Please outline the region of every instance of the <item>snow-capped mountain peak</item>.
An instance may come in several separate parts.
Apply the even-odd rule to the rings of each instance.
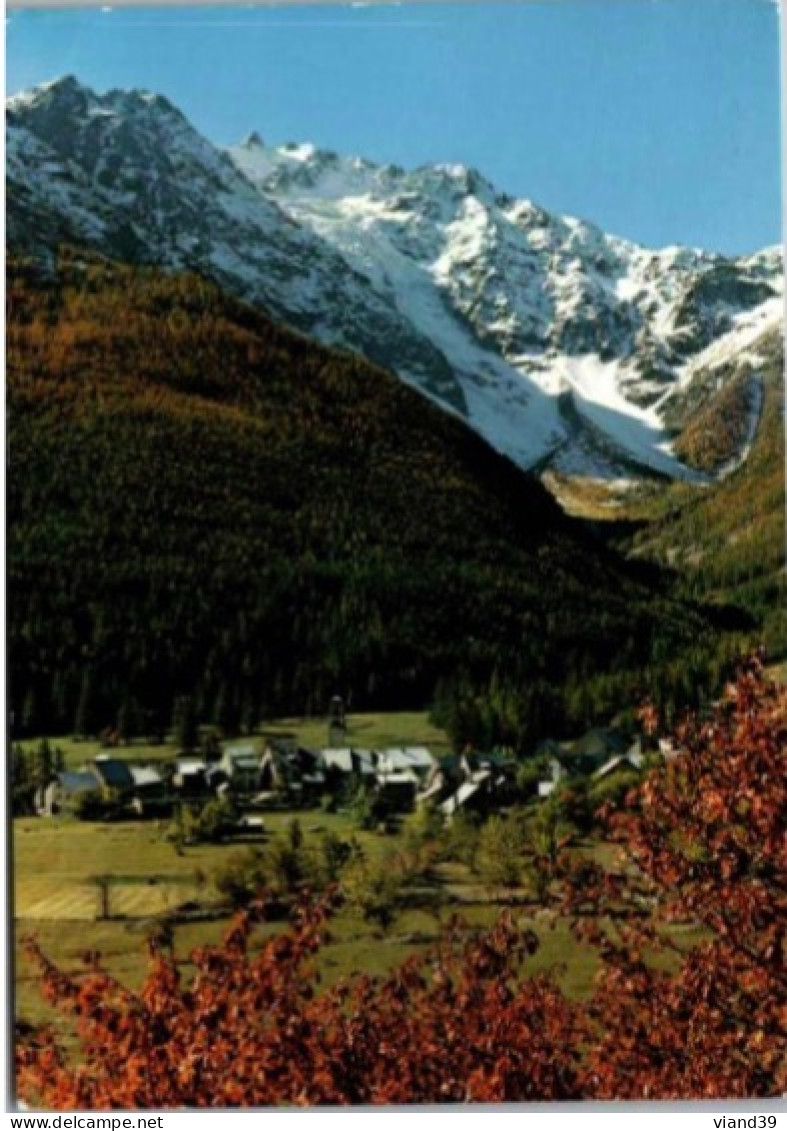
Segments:
[[[8,228],[10,248],[45,253],[64,240],[96,246],[111,255],[206,273],[275,316],[329,344],[361,351],[464,417],[493,444],[525,467],[556,467],[565,471],[618,476],[644,469],[675,476],[692,474],[671,453],[664,412],[717,342],[733,340],[780,317],[783,265],[777,248],[737,259],[675,246],[655,252],[605,233],[587,221],[553,214],[532,201],[513,198],[465,165],[435,164],[409,170],[337,154],[307,142],[270,147],[256,132],[224,152],[200,135],[165,97],[133,90],[97,95],[69,77],[8,100]]]
[[[768,303],[781,293],[782,261],[767,251],[741,261],[678,246],[654,252],[606,233],[585,220],[552,214],[532,201],[515,199],[501,192],[474,170],[462,165],[427,165],[410,171],[301,150],[296,158],[284,147],[251,154],[234,148],[229,154],[246,176],[297,220],[335,247],[381,293],[388,295],[417,327],[439,345],[461,380],[472,418],[493,441],[523,463],[547,458],[572,471],[631,460],[670,475],[688,474],[669,453],[669,437],[661,425],[661,407],[684,382],[692,359],[717,339],[776,309]]]

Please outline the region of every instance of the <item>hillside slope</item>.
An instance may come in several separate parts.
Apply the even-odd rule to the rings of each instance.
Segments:
[[[664,499],[658,501],[632,543],[634,554],[676,570],[679,593],[695,599],[740,606],[753,616],[773,657],[787,656],[787,590],[785,586],[785,502],[784,347],[782,333],[770,330],[753,343],[761,379],[753,402],[758,411],[747,457],[720,483],[704,491],[676,486]],[[737,406],[730,403],[732,392],[751,388],[751,357],[721,361],[725,371],[721,391],[700,400],[694,411],[699,452],[725,451],[725,438],[730,428],[750,432],[751,400]],[[702,387],[712,384],[706,371]]]
[[[19,727],[92,729],[113,720],[119,708],[163,726],[179,693],[196,694],[201,717],[231,724],[272,711],[320,712],[334,691],[351,696],[354,707],[419,706],[430,701],[437,681],[461,673],[473,683],[497,678],[522,691],[540,687],[559,713],[565,682],[595,672],[633,673],[658,653],[672,655],[708,636],[707,622],[640,582],[630,568],[588,539],[537,482],[526,477],[459,421],[434,408],[407,386],[358,359],[314,346],[198,278],[65,258],[51,274],[12,261],[9,274],[8,373],[9,433],[9,634],[12,699]]]
[[[227,151],[214,146],[163,96],[135,90],[96,94],[71,77],[14,96],[7,104],[8,241],[12,251],[50,259],[61,241],[85,245],[115,259],[201,273],[281,321],[328,345],[352,349],[404,379],[470,423],[489,443],[524,468],[616,480],[661,477],[702,481],[714,458],[690,467],[670,448],[681,413],[673,411],[697,358],[725,338],[737,343],[782,314],[783,266],[778,248],[737,259],[675,246],[655,252],[603,232],[588,222],[551,213],[530,201],[513,199],[471,168],[441,165],[405,170],[318,150],[309,145],[265,147],[256,136]]]

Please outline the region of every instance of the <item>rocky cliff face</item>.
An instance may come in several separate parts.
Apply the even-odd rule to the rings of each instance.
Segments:
[[[678,459],[672,446],[693,381],[705,384],[716,353],[734,354],[782,317],[782,257],[775,248],[741,260],[677,247],[654,252],[500,192],[472,168],[433,165],[409,171],[325,152],[308,145],[268,148],[257,135],[224,152],[202,138],[164,97],[137,92],[93,93],[69,78],[14,97],[8,104],[8,240],[12,249],[46,256],[59,240],[86,244],[118,258],[207,273],[230,290],[319,341],[363,353],[466,419],[494,445],[524,467],[611,478],[652,473],[688,478],[697,475]]]
[[[325,342],[358,351],[389,369],[397,358],[403,375],[459,411],[465,410],[461,390],[445,358],[331,248],[253,187],[229,156],[200,136],[174,106],[161,96],[115,91],[100,98],[70,78],[9,100],[7,118],[8,243],[11,250],[46,254],[59,240],[84,243],[120,259],[206,273],[234,292],[298,329]]]

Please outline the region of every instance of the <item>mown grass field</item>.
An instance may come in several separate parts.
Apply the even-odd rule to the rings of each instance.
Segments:
[[[36,979],[18,948],[22,936],[33,931],[49,955],[69,969],[79,968],[79,955],[92,948],[100,951],[109,971],[132,986],[141,983],[147,964],[145,942],[139,923],[190,900],[216,898],[213,882],[216,871],[240,845],[195,845],[178,852],[166,838],[168,821],[94,823],[63,819],[22,818],[14,821],[13,852],[14,897],[17,945],[16,961],[17,1013],[32,1021],[51,1016],[36,991]],[[335,923],[336,942],[325,956],[325,974],[337,977],[361,967],[379,973],[413,950],[413,946],[396,942],[398,936],[425,933],[416,911],[414,926],[406,914],[389,939],[374,939],[368,926],[345,915]],[[424,744],[438,754],[451,749],[446,734],[431,724],[425,712],[349,715],[346,744],[364,747]],[[283,831],[294,815],[299,819],[308,843],[329,830],[344,838],[355,836],[371,862],[392,850],[392,838],[357,831],[348,815],[314,811],[265,814],[265,822],[270,838]],[[255,735],[237,741],[259,744],[269,737],[294,735],[303,746],[318,748],[328,744],[328,724],[326,719],[288,718],[261,725]],[[226,921],[179,924],[175,931],[177,956],[185,959],[196,944],[218,941]],[[166,762],[178,753],[173,742],[154,744],[137,741],[113,748],[112,755],[132,762]],[[61,748],[68,768],[78,768],[105,748],[100,742],[61,737],[49,739],[51,746]],[[114,878],[109,894],[111,919],[100,921],[101,895],[94,878],[105,875]],[[33,749],[40,740],[31,739],[22,745]]]
[[[231,844],[186,847],[180,856],[165,838],[163,828],[153,823],[92,824],[66,819],[27,819],[14,822],[14,865],[16,916],[16,1015],[32,1023],[55,1018],[38,993],[37,975],[22,951],[22,937],[33,932],[51,958],[72,974],[82,969],[81,957],[87,950],[99,950],[105,968],[127,986],[140,987],[148,964],[145,933],[152,917],[187,900],[216,898],[212,882],[216,869],[236,850]],[[331,941],[320,954],[319,963],[324,985],[361,971],[381,975],[437,938],[442,925],[457,909],[470,929],[491,925],[500,913],[501,907],[457,866],[440,878],[447,897],[430,908],[406,907],[386,933],[346,908],[331,921]],[[522,923],[536,928],[544,943],[532,961],[532,971],[554,968],[567,993],[580,996],[589,992],[596,964],[594,955],[575,944],[565,922],[550,926],[529,906],[515,910]],[[401,837],[358,831],[347,814],[327,814],[317,811],[265,814],[270,837],[282,831],[294,815],[299,818],[307,847],[325,830],[356,838],[370,862],[396,850]],[[219,941],[228,919],[176,925],[174,932],[174,948],[188,975],[188,958],[195,946]],[[100,899],[92,877],[102,874],[116,877],[110,891],[110,920],[99,920]],[[257,937],[282,929],[280,922],[261,927]]]
[[[65,972],[76,975],[85,970],[85,952],[99,951],[103,968],[130,989],[141,988],[149,963],[146,936],[156,914],[187,898],[209,899],[213,894],[211,879],[217,867],[234,851],[232,845],[188,846],[179,856],[154,825],[140,822],[102,826],[65,820],[17,820],[14,840],[17,907],[14,965],[17,1017],[29,1023],[53,1023],[68,1048],[78,1050],[72,1022],[56,1014],[41,998],[38,974],[24,953],[23,936],[34,933],[44,950]],[[437,880],[445,897],[427,905],[405,907],[385,932],[347,905],[330,922],[330,938],[317,957],[322,988],[361,972],[379,976],[436,942],[448,919],[458,913],[469,931],[491,926],[501,914],[501,903],[459,864],[437,866]],[[577,942],[567,920],[547,914],[527,900],[511,909],[520,926],[535,929],[541,947],[528,961],[524,973],[552,972],[563,989],[574,1000],[589,997],[600,965],[596,951]],[[355,830],[347,814],[298,813],[307,846],[324,830],[357,837],[368,859],[380,859],[397,848],[402,837]],[[190,957],[196,946],[219,943],[230,919],[226,915],[216,920],[177,923],[173,931],[173,948],[187,982],[192,969]],[[99,904],[89,879],[100,871],[118,878],[111,890],[111,919],[95,919]],[[49,896],[56,904],[57,914],[34,918],[24,914],[26,902],[39,895],[42,882],[50,883]],[[600,861],[611,864],[614,849],[608,844],[588,842],[581,847]],[[670,928],[670,934],[688,948],[702,937],[693,928]],[[293,814],[266,814],[271,836],[282,830]],[[254,937],[257,945],[284,925],[277,921],[258,927]]]
[[[30,1023],[56,1019],[39,994],[37,974],[23,953],[22,937],[33,932],[47,954],[68,972],[79,972],[85,951],[99,951],[106,970],[133,989],[142,984],[148,964],[146,933],[157,916],[172,911],[187,901],[216,902],[215,875],[242,846],[231,843],[176,847],[167,837],[169,821],[85,822],[64,818],[20,818],[14,821],[13,854],[16,947],[15,954],[16,1014]],[[500,892],[489,891],[463,864],[439,864],[422,906],[405,906],[385,933],[350,907],[343,908],[331,922],[331,938],[318,957],[323,986],[360,971],[379,976],[436,940],[444,923],[458,911],[469,930],[491,926],[501,913]],[[568,995],[579,998],[589,995],[599,963],[594,952],[576,942],[566,920],[550,918],[525,897],[513,910],[520,924],[535,928],[542,944],[527,966],[532,973],[551,969]],[[264,813],[267,841],[280,837],[294,818],[300,823],[306,848],[315,850],[323,833],[331,832],[345,840],[354,838],[371,865],[402,849],[403,835],[359,830],[350,812],[329,813],[317,809],[294,812],[275,811]],[[363,715],[350,718],[346,742],[359,746],[426,744],[435,752],[448,748],[447,738],[420,713],[400,715]],[[218,942],[229,921],[227,915],[214,920],[176,923],[173,949],[188,978],[190,954],[196,946]],[[305,746],[323,746],[328,737],[325,720],[284,719],[265,728],[253,741],[270,734],[295,734]],[[145,747],[137,744],[119,748],[117,754],[134,760],[163,759],[174,755],[174,746]],[[69,765],[78,765],[100,749],[99,744],[54,740],[65,751]],[[580,847],[606,866],[612,864],[615,851],[610,844],[590,841]],[[109,918],[103,918],[98,876],[110,876]],[[260,927],[257,938],[282,929],[280,922]]]

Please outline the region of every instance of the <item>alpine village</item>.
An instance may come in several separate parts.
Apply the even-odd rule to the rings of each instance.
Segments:
[[[136,90],[94,91],[68,76],[11,97],[7,104],[8,646],[17,1090],[29,1108],[82,1110],[574,1099],[766,1098],[787,1093],[787,922],[783,265],[779,247],[740,259],[677,247],[652,251],[500,191],[475,168],[433,164],[405,170],[296,143],[270,147],[255,133],[233,148],[214,146],[162,95]]]

